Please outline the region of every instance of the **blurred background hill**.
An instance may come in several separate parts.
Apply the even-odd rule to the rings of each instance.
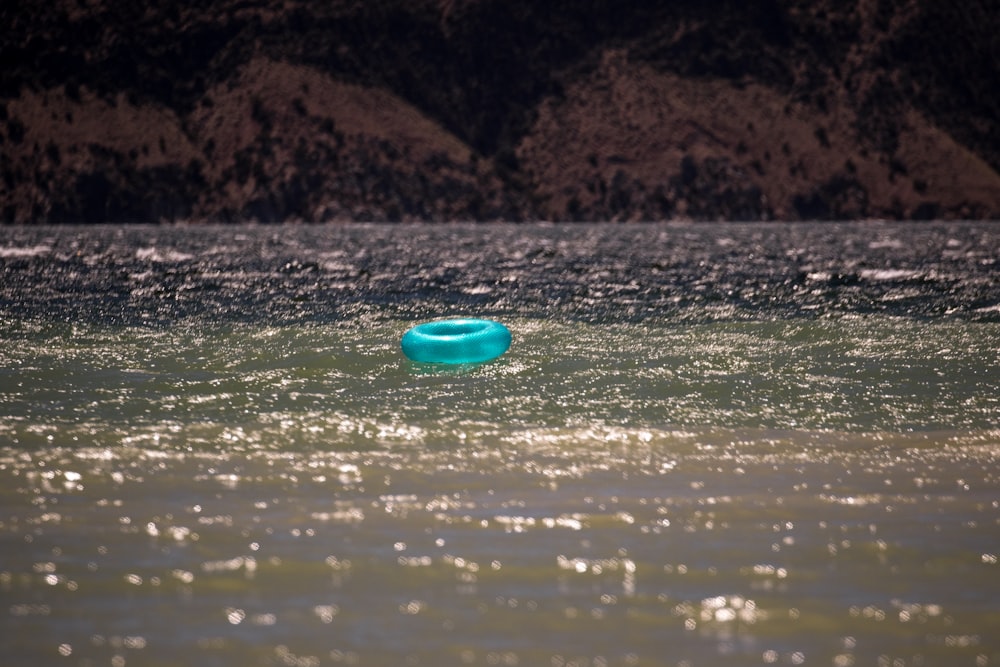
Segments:
[[[944,3],[925,0],[608,1],[604,0],[360,0],[304,1],[214,0],[137,3],[131,0],[4,0],[0,15],[0,220],[10,223],[55,222],[421,220],[728,220],[1000,218],[1000,16],[991,0]]]

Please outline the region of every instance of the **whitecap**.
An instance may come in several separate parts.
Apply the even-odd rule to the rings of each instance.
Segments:
[[[40,244],[35,246],[25,247],[15,247],[11,246],[5,247],[0,247],[0,258],[24,258],[35,257],[47,254],[52,250],[51,246]]]
[[[859,275],[862,279],[874,281],[889,281],[910,280],[919,278],[922,276],[921,272],[909,270],[895,269],[867,269],[861,271]]]
[[[162,263],[171,263],[188,261],[194,259],[194,255],[189,254],[170,249],[162,252],[155,247],[149,247],[147,248],[140,248],[136,250],[136,259]]]

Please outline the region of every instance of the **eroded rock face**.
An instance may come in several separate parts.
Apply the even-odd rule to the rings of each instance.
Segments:
[[[324,3],[232,0],[168,3],[153,8],[122,0],[9,1],[0,12],[0,190],[0,218],[5,222],[436,220],[646,220],[673,219],[1000,218],[1000,18],[986,0],[974,0],[952,8],[925,1],[715,2],[472,0],[342,0]]]

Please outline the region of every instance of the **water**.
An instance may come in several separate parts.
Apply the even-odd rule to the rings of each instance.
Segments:
[[[924,225],[416,226],[177,228],[0,228],[0,656],[10,665],[664,665],[984,666],[1000,664],[1000,359],[1000,228],[987,224]],[[493,363],[446,368],[406,361],[398,339],[415,321],[458,313],[500,319],[515,335],[510,352]]]

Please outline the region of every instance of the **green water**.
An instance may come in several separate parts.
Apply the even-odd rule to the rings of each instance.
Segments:
[[[564,227],[131,228],[0,230],[0,665],[104,666],[538,665],[552,667],[797,665],[899,667],[1000,666],[1000,418],[998,237],[991,225],[938,224],[914,227],[883,225]],[[500,319],[514,334],[510,352],[490,364],[446,367],[409,362],[398,340],[415,321],[457,313]]]
[[[1,399],[7,419],[2,427],[12,442],[40,444],[48,431],[88,433],[92,444],[115,445],[122,431],[147,431],[167,438],[175,431],[198,443],[188,431],[236,424],[259,435],[254,447],[297,450],[303,446],[343,449],[360,446],[381,429],[383,439],[449,447],[459,432],[478,437],[480,431],[622,425],[660,428],[712,426],[786,430],[867,432],[956,431],[992,429],[1000,412],[997,363],[998,323],[924,322],[870,317],[811,321],[729,322],[699,324],[643,323],[600,325],[514,320],[516,348],[499,362],[477,366],[440,366],[410,362],[399,353],[399,337],[411,323],[402,321],[274,327],[196,324],[166,329],[124,328],[87,325],[7,325],[0,360]],[[270,430],[290,423],[299,430],[288,448]],[[333,441],[312,427],[329,428],[354,421],[348,432]],[[218,443],[208,440],[203,447],[213,451]],[[398,437],[390,432],[405,425]]]
[[[1000,586],[1000,435],[994,323],[922,322],[877,318],[839,320],[594,325],[514,319],[512,351],[493,364],[445,368],[408,362],[397,349],[406,321],[267,327],[236,324],[143,328],[21,323],[4,325],[0,441],[0,593],[5,605],[0,646],[12,664],[150,665],[503,664],[532,665],[987,665],[999,662]]]

